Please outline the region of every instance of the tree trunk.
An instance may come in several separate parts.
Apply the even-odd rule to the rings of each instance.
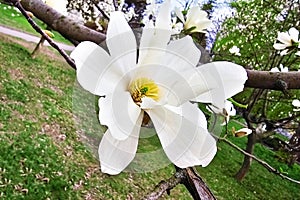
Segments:
[[[242,181],[242,180],[246,175],[251,166],[252,158],[246,155],[245,154],[244,159],[242,166],[235,176],[235,177],[238,181]],[[246,148],[246,152],[253,154],[255,142],[255,134],[250,134],[248,137],[247,147]]]

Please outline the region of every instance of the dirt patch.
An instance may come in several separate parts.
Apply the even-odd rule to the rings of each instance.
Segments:
[[[55,141],[60,142],[64,141],[66,139],[66,135],[65,135],[61,133],[61,129],[60,125],[55,123],[53,124],[46,124],[45,122],[42,126],[42,134],[44,134],[48,135],[55,140]]]
[[[8,73],[9,73],[12,80],[19,80],[24,79],[25,75],[23,73],[20,69],[16,69],[10,68],[9,70],[8,68]]]

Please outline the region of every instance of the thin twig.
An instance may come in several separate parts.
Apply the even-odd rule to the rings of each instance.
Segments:
[[[101,9],[95,0],[92,0],[92,2],[94,5],[102,15],[102,16],[108,20],[110,19],[108,15]]]
[[[26,11],[22,6],[19,0],[11,0],[11,1],[15,7],[17,7],[20,11],[25,17],[32,27],[46,39],[50,45],[58,51],[63,57],[70,66],[74,69],[76,69],[76,67],[75,63],[71,57],[62,49],[45,33],[44,32],[28,15]]]
[[[271,165],[264,161],[249,153],[245,151],[227,139],[225,138],[219,138],[219,140],[221,140],[233,147],[245,155],[246,155],[257,161],[257,162],[263,166],[271,172],[277,175],[278,175],[284,179],[286,179],[290,181],[295,183],[300,184],[300,181],[296,180],[282,174],[276,169],[271,166]]]

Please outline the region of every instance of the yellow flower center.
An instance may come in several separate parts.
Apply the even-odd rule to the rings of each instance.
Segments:
[[[148,97],[151,98],[156,101],[159,100],[159,88],[156,83],[152,80],[147,78],[138,78],[130,83],[129,87],[129,91],[131,95],[133,100],[136,104],[140,104],[142,102],[142,98],[144,97]]]

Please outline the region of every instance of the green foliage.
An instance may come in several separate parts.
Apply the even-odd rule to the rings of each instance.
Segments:
[[[227,19],[223,25],[222,29],[218,35],[213,51],[215,55],[214,60],[227,60],[241,65],[248,69],[263,70],[268,71],[281,65],[289,68],[289,71],[295,71],[299,69],[300,57],[295,55],[296,50],[290,51],[288,55],[282,56],[279,51],[273,48],[273,44],[276,42],[278,32],[287,32],[292,26],[299,30],[299,1],[269,1],[251,0],[249,1],[238,1],[231,3],[232,8],[235,9],[235,15]],[[299,99],[300,93],[297,89],[288,92],[261,90],[246,89],[244,92],[235,97],[239,102],[250,105],[248,110],[254,121],[262,121],[267,120],[276,122],[281,119],[290,117],[297,114],[293,111],[293,107],[291,103],[293,99]],[[230,54],[229,49],[236,45],[240,50],[241,56]],[[291,122],[296,122],[300,120],[296,118]]]

